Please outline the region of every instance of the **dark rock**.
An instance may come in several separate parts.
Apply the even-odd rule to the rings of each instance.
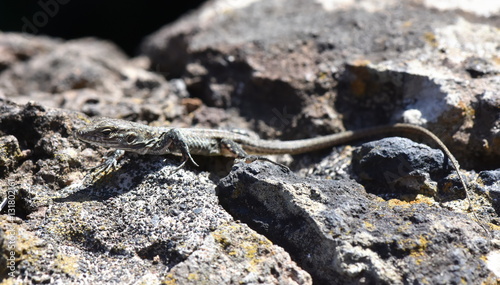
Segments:
[[[93,151],[93,155],[84,155],[83,144],[72,136],[75,128],[84,124],[85,116],[74,112],[43,107],[34,103],[21,106],[2,100],[0,122],[2,136],[0,141],[11,142],[22,141],[31,154],[26,160],[32,167],[23,167],[16,163],[9,163],[0,182],[3,199],[8,191],[16,191],[15,205],[16,229],[10,219],[1,219],[0,228],[10,230],[9,234],[29,232],[27,241],[16,235],[16,270],[1,273],[10,273],[16,278],[36,283],[58,282],[119,283],[142,282],[155,284],[172,280],[197,281],[212,284],[245,280],[250,283],[263,282],[269,284],[312,284],[308,273],[298,267],[284,250],[246,226],[236,224],[230,215],[220,207],[214,190],[215,184],[209,179],[207,172],[200,174],[187,170],[171,173],[179,162],[175,160],[166,163],[163,158],[141,157],[122,164],[119,170],[92,185],[82,185],[83,173],[88,172],[85,168],[96,162],[103,151]],[[8,244],[2,242],[0,264],[9,257]],[[20,150],[5,147],[11,157]],[[43,243],[37,238],[29,231],[36,231]],[[220,274],[220,266],[226,268],[226,274]]]
[[[185,79],[191,95],[201,98],[210,106],[233,108],[248,121],[260,121],[254,126],[258,133],[287,139],[309,137],[340,130],[365,127],[397,121],[403,121],[426,126],[452,148],[457,150],[459,160],[467,167],[478,167],[476,158],[486,163],[485,169],[497,167],[500,160],[495,132],[487,132],[497,125],[495,120],[482,123],[477,118],[491,113],[478,112],[483,100],[487,100],[483,94],[494,94],[499,90],[497,52],[494,43],[498,37],[498,20],[494,18],[475,21],[465,19],[454,11],[433,10],[423,5],[369,1],[362,4],[351,2],[338,6],[322,2],[276,1],[261,3],[243,3],[236,5],[212,4],[192,13],[148,37],[142,45],[142,52],[151,59],[151,66]],[[472,146],[475,150],[474,154],[466,150]]]
[[[61,40],[7,33],[0,34],[0,198],[15,189],[15,215],[7,216],[5,207],[0,214],[0,227],[7,237],[9,227],[19,233],[15,249],[16,266],[7,282],[44,283],[134,283],[275,284],[311,284],[310,272],[317,284],[439,284],[478,283],[493,284],[498,281],[500,210],[496,169],[500,168],[498,50],[498,17],[464,11],[464,7],[435,7],[436,3],[380,1],[265,1],[212,1],[145,39],[140,56],[131,60],[110,42],[93,39]],[[109,150],[84,144],[73,137],[74,130],[89,121],[86,115],[114,117],[161,126],[245,129],[259,134],[264,139],[291,139],[311,137],[392,122],[405,122],[425,126],[441,138],[467,170],[461,170],[469,185],[468,201],[454,173],[440,153],[400,139],[384,140],[384,152],[373,144],[357,151],[372,150],[355,161],[359,166],[351,167],[353,147],[347,146],[294,156],[277,157],[295,171],[318,179],[301,178],[270,164],[255,163],[231,169],[234,160],[211,157],[195,157],[201,168],[189,167],[171,174],[180,159],[128,154],[116,170],[87,185],[84,178]],[[399,179],[386,186],[384,173],[396,174]],[[0,263],[7,258],[4,239]],[[496,11],[489,0],[485,9]],[[214,194],[218,183],[219,198]]]
[[[500,169],[498,169],[496,170],[482,171],[479,173],[479,177],[484,185],[488,186],[492,186],[500,182]]]
[[[11,151],[6,153],[6,157],[18,157],[9,163],[11,167],[16,166],[9,172],[3,174],[2,179],[12,174],[21,178],[22,184],[33,179],[43,183],[44,187],[57,188],[66,185],[67,174],[71,168],[80,165],[75,143],[75,139],[69,136],[72,132],[74,122],[78,125],[79,114],[69,111],[61,111],[45,108],[35,103],[30,103],[23,107],[10,102],[0,101],[2,113],[0,117],[1,133],[9,136],[2,137],[5,143],[7,138],[13,136],[19,144],[17,148],[7,148],[7,145],[3,145],[2,149]],[[17,173],[16,168],[22,165],[18,163],[12,164],[16,161],[23,163],[25,174]],[[36,166],[30,163],[25,159],[29,156],[31,162],[36,162]],[[80,126],[84,122],[80,120]]]
[[[467,283],[474,283],[480,280],[494,282],[495,278],[486,268],[480,257],[492,249],[484,232],[466,215],[428,204],[425,199],[409,203],[394,200],[382,201],[366,193],[360,185],[350,181],[313,180],[301,179],[287,173],[280,172],[280,168],[259,163],[248,165],[237,165],[229,175],[219,182],[218,192],[224,207],[237,218],[252,225],[276,243],[282,245],[302,267],[309,271],[317,284],[352,284],[366,282],[372,284],[411,284],[421,282],[423,277],[431,283],[457,283],[463,280]]]
[[[368,190],[375,193],[414,194],[425,194],[434,196],[437,184],[432,180],[443,174],[443,167],[446,166],[443,153],[441,151],[432,149],[426,145],[418,144],[408,139],[402,138],[388,138],[366,143],[354,151],[352,167],[355,174],[362,181],[369,185]],[[395,191],[403,193],[394,193]]]
[[[13,171],[19,164],[23,160],[29,155],[30,151],[21,151],[18,141],[16,137],[11,135],[8,135],[0,137],[0,176],[5,176],[9,172]]]
[[[500,216],[500,169],[496,169],[498,170],[481,171],[478,176],[477,183],[479,189],[484,192],[488,195],[491,201],[491,205],[496,214]],[[500,226],[500,219],[497,217],[495,217],[492,222],[498,226]]]

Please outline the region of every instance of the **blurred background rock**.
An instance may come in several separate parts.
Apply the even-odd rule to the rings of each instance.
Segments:
[[[87,1],[75,0],[45,0],[33,1],[22,0],[18,1],[0,1],[0,30],[5,32],[14,31],[70,39],[92,36],[113,41],[123,49],[128,55],[134,55],[141,40],[147,35],[157,30],[162,26],[175,20],[187,12],[200,6],[204,1],[200,0],[170,1],[156,1],[152,0],[140,1],[123,0],[119,1],[103,1],[91,0]]]

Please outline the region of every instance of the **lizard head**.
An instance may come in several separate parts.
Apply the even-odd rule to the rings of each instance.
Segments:
[[[141,152],[148,143],[157,136],[148,126],[133,122],[122,120],[106,118],[97,118],[93,120],[86,126],[76,131],[76,137],[81,140],[92,144],[106,147],[110,147],[127,151],[137,152]]]

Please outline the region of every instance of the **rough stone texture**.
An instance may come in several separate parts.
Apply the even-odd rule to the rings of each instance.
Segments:
[[[83,124],[86,117],[81,114],[29,104],[23,107],[2,100],[0,121],[2,137],[8,144],[1,146],[12,157],[19,154],[18,147],[5,148],[16,139],[30,143],[21,147],[30,155],[10,165],[15,171],[4,170],[0,183],[4,199],[12,191],[16,190],[15,215],[2,215],[2,256],[0,263],[5,263],[12,249],[16,254],[15,276],[17,280],[36,283],[54,282],[99,283],[138,283],[156,284],[173,281],[192,281],[233,284],[246,279],[248,283],[287,284],[311,284],[310,276],[293,262],[285,251],[244,225],[237,225],[228,213],[221,208],[208,172],[199,173],[187,170],[172,173],[178,160],[167,163],[160,157],[132,157],[120,169],[90,185],[82,184],[84,167],[99,157],[98,152],[84,148],[82,143],[72,137],[74,127]],[[215,260],[228,269],[227,275],[221,275]],[[7,242],[16,236],[12,248]],[[182,264],[179,270],[168,272],[173,268]],[[207,255],[207,248],[214,252]],[[4,269],[2,278],[8,273]]]
[[[48,52],[61,43],[58,40],[44,37],[38,37],[27,35],[23,35],[11,33],[4,33],[0,32],[0,72],[10,67],[14,64],[20,61],[27,61],[33,57]]]
[[[246,224],[231,224],[222,226],[207,236],[205,243],[184,262],[173,268],[170,272],[165,282],[173,282],[181,284],[210,282],[210,284],[311,284],[311,277],[302,270],[298,270],[293,264],[282,262],[289,260],[289,256],[282,248],[274,246],[268,239],[250,229]]]
[[[345,110],[344,115],[347,121],[354,125],[358,122],[371,121],[402,121],[414,124],[424,124],[441,138],[448,145],[456,149],[457,157],[467,165],[483,168],[497,167],[499,136],[498,126],[500,125],[497,114],[500,106],[499,97],[494,95],[500,88],[500,68],[493,57],[485,60],[493,71],[479,75],[473,75],[466,65],[477,54],[488,54],[492,57],[495,52],[478,51],[460,55],[462,61],[449,63],[447,57],[438,57],[432,54],[423,56],[431,58],[420,58],[422,51],[418,50],[401,55],[401,59],[382,62],[378,64],[348,64],[344,76],[345,80],[339,88],[346,92],[339,92],[337,106],[339,110]],[[489,34],[484,37],[488,40],[496,33],[499,39],[498,31],[488,30]],[[468,25],[463,29],[471,32],[481,28]],[[458,55],[453,54],[453,59],[457,60]],[[468,152],[471,147],[476,152]],[[427,66],[422,62],[426,60]],[[480,161],[481,165],[476,164]]]
[[[477,176],[475,181],[478,189],[484,193],[488,193],[487,194],[491,202],[492,207],[497,214],[500,213],[500,168],[495,170],[481,171]],[[500,225],[500,219],[498,215],[492,218],[492,223],[496,224],[497,226]]]
[[[429,284],[472,283],[494,284],[500,281],[500,202],[499,168],[500,100],[499,19],[490,1],[475,12],[471,7],[443,8],[442,1],[306,1],[294,0],[239,1],[215,0],[145,39],[140,56],[130,60],[111,43],[94,39],[62,40],[0,32],[0,198],[15,192],[14,208],[5,207],[0,214],[0,267],[8,263],[11,252],[16,255],[14,276],[5,282],[29,283],[262,284]],[[120,169],[89,185],[81,184],[90,167],[98,164],[107,150],[86,145],[72,137],[73,130],[88,122],[87,115],[116,117],[157,125],[188,126],[251,130],[264,138],[292,139],[310,137],[342,130],[399,121],[425,126],[442,138],[467,171],[461,171],[469,183],[472,211],[456,176],[440,152],[396,137],[359,146],[347,146],[291,157],[277,157],[303,178],[262,163],[234,166],[231,159],[195,157],[201,168],[189,167],[174,174],[170,173],[179,159],[128,154]],[[384,172],[395,178],[388,185]],[[15,217],[7,214],[9,209],[15,209]],[[11,269],[0,271],[2,279]]]
[[[427,126],[449,145],[458,150],[457,155],[467,167],[498,168],[499,154],[499,118],[490,114],[499,110],[498,97],[494,95],[500,90],[498,44],[500,38],[498,17],[485,18],[448,11],[431,10],[418,3],[391,1],[344,1],[337,6],[331,1],[247,1],[225,5],[223,1],[216,1],[152,35],[144,42],[142,50],[151,60],[151,66],[175,76],[184,77],[191,95],[202,98],[208,105],[235,108],[249,121],[258,121],[254,125],[261,134],[272,135],[283,133],[282,138],[306,137],[347,128],[355,128],[397,121],[404,121]],[[465,151],[472,146],[476,152]]]
[[[220,182],[218,191],[224,206],[237,217],[259,229],[263,233],[284,246],[303,267],[310,272],[317,284],[417,284],[421,283],[440,284],[477,283],[480,279],[484,282],[494,282],[495,278],[481,259],[492,247],[481,228],[466,215],[441,208],[427,198],[416,199],[410,202],[395,200],[386,201],[366,193],[360,185],[352,181],[312,180],[299,178],[289,173],[282,173],[278,167],[256,163],[237,167]]]
[[[47,47],[45,52],[41,52],[29,60],[14,62],[11,67],[0,74],[0,88],[5,96],[16,98],[17,102],[23,103],[33,99],[47,106],[65,108],[82,111],[88,115],[120,117],[137,120],[151,121],[179,116],[178,112],[173,112],[173,106],[179,105],[178,101],[187,96],[184,84],[177,79],[168,84],[160,75],[144,70],[138,62],[129,61],[121,51],[110,43],[89,39],[80,39],[59,44],[61,45]],[[15,40],[21,39],[32,45],[37,45],[41,40],[20,35],[14,36],[8,34],[0,45],[9,46]]]
[[[358,176],[360,180],[365,182],[375,189],[366,189],[371,192],[375,192],[379,189],[383,191],[388,189],[394,191],[397,189],[398,194],[404,193],[415,194],[426,194],[431,196],[438,191],[436,186],[430,178],[443,177],[443,171],[446,165],[442,151],[432,149],[425,145],[416,144],[409,139],[401,138],[387,138],[381,140],[369,142],[364,144],[353,153],[353,171]]]

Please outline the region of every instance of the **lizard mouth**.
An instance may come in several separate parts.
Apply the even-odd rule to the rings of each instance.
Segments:
[[[98,145],[106,147],[120,147],[121,145],[118,141],[111,139],[105,139],[100,135],[93,132],[88,132],[84,130],[78,130],[75,132],[75,136],[80,140],[87,143],[94,145]]]
[[[84,130],[77,130],[76,133],[75,132],[77,138],[85,142],[92,143],[94,143],[102,141],[102,139],[98,136],[90,134],[92,133],[87,132]]]
[[[98,138],[96,136],[92,136],[89,132],[87,132],[84,130],[77,130],[75,133],[77,138],[84,141],[88,142],[90,141],[94,141]]]
[[[85,140],[85,132],[81,130],[76,130],[75,134],[78,139]]]

